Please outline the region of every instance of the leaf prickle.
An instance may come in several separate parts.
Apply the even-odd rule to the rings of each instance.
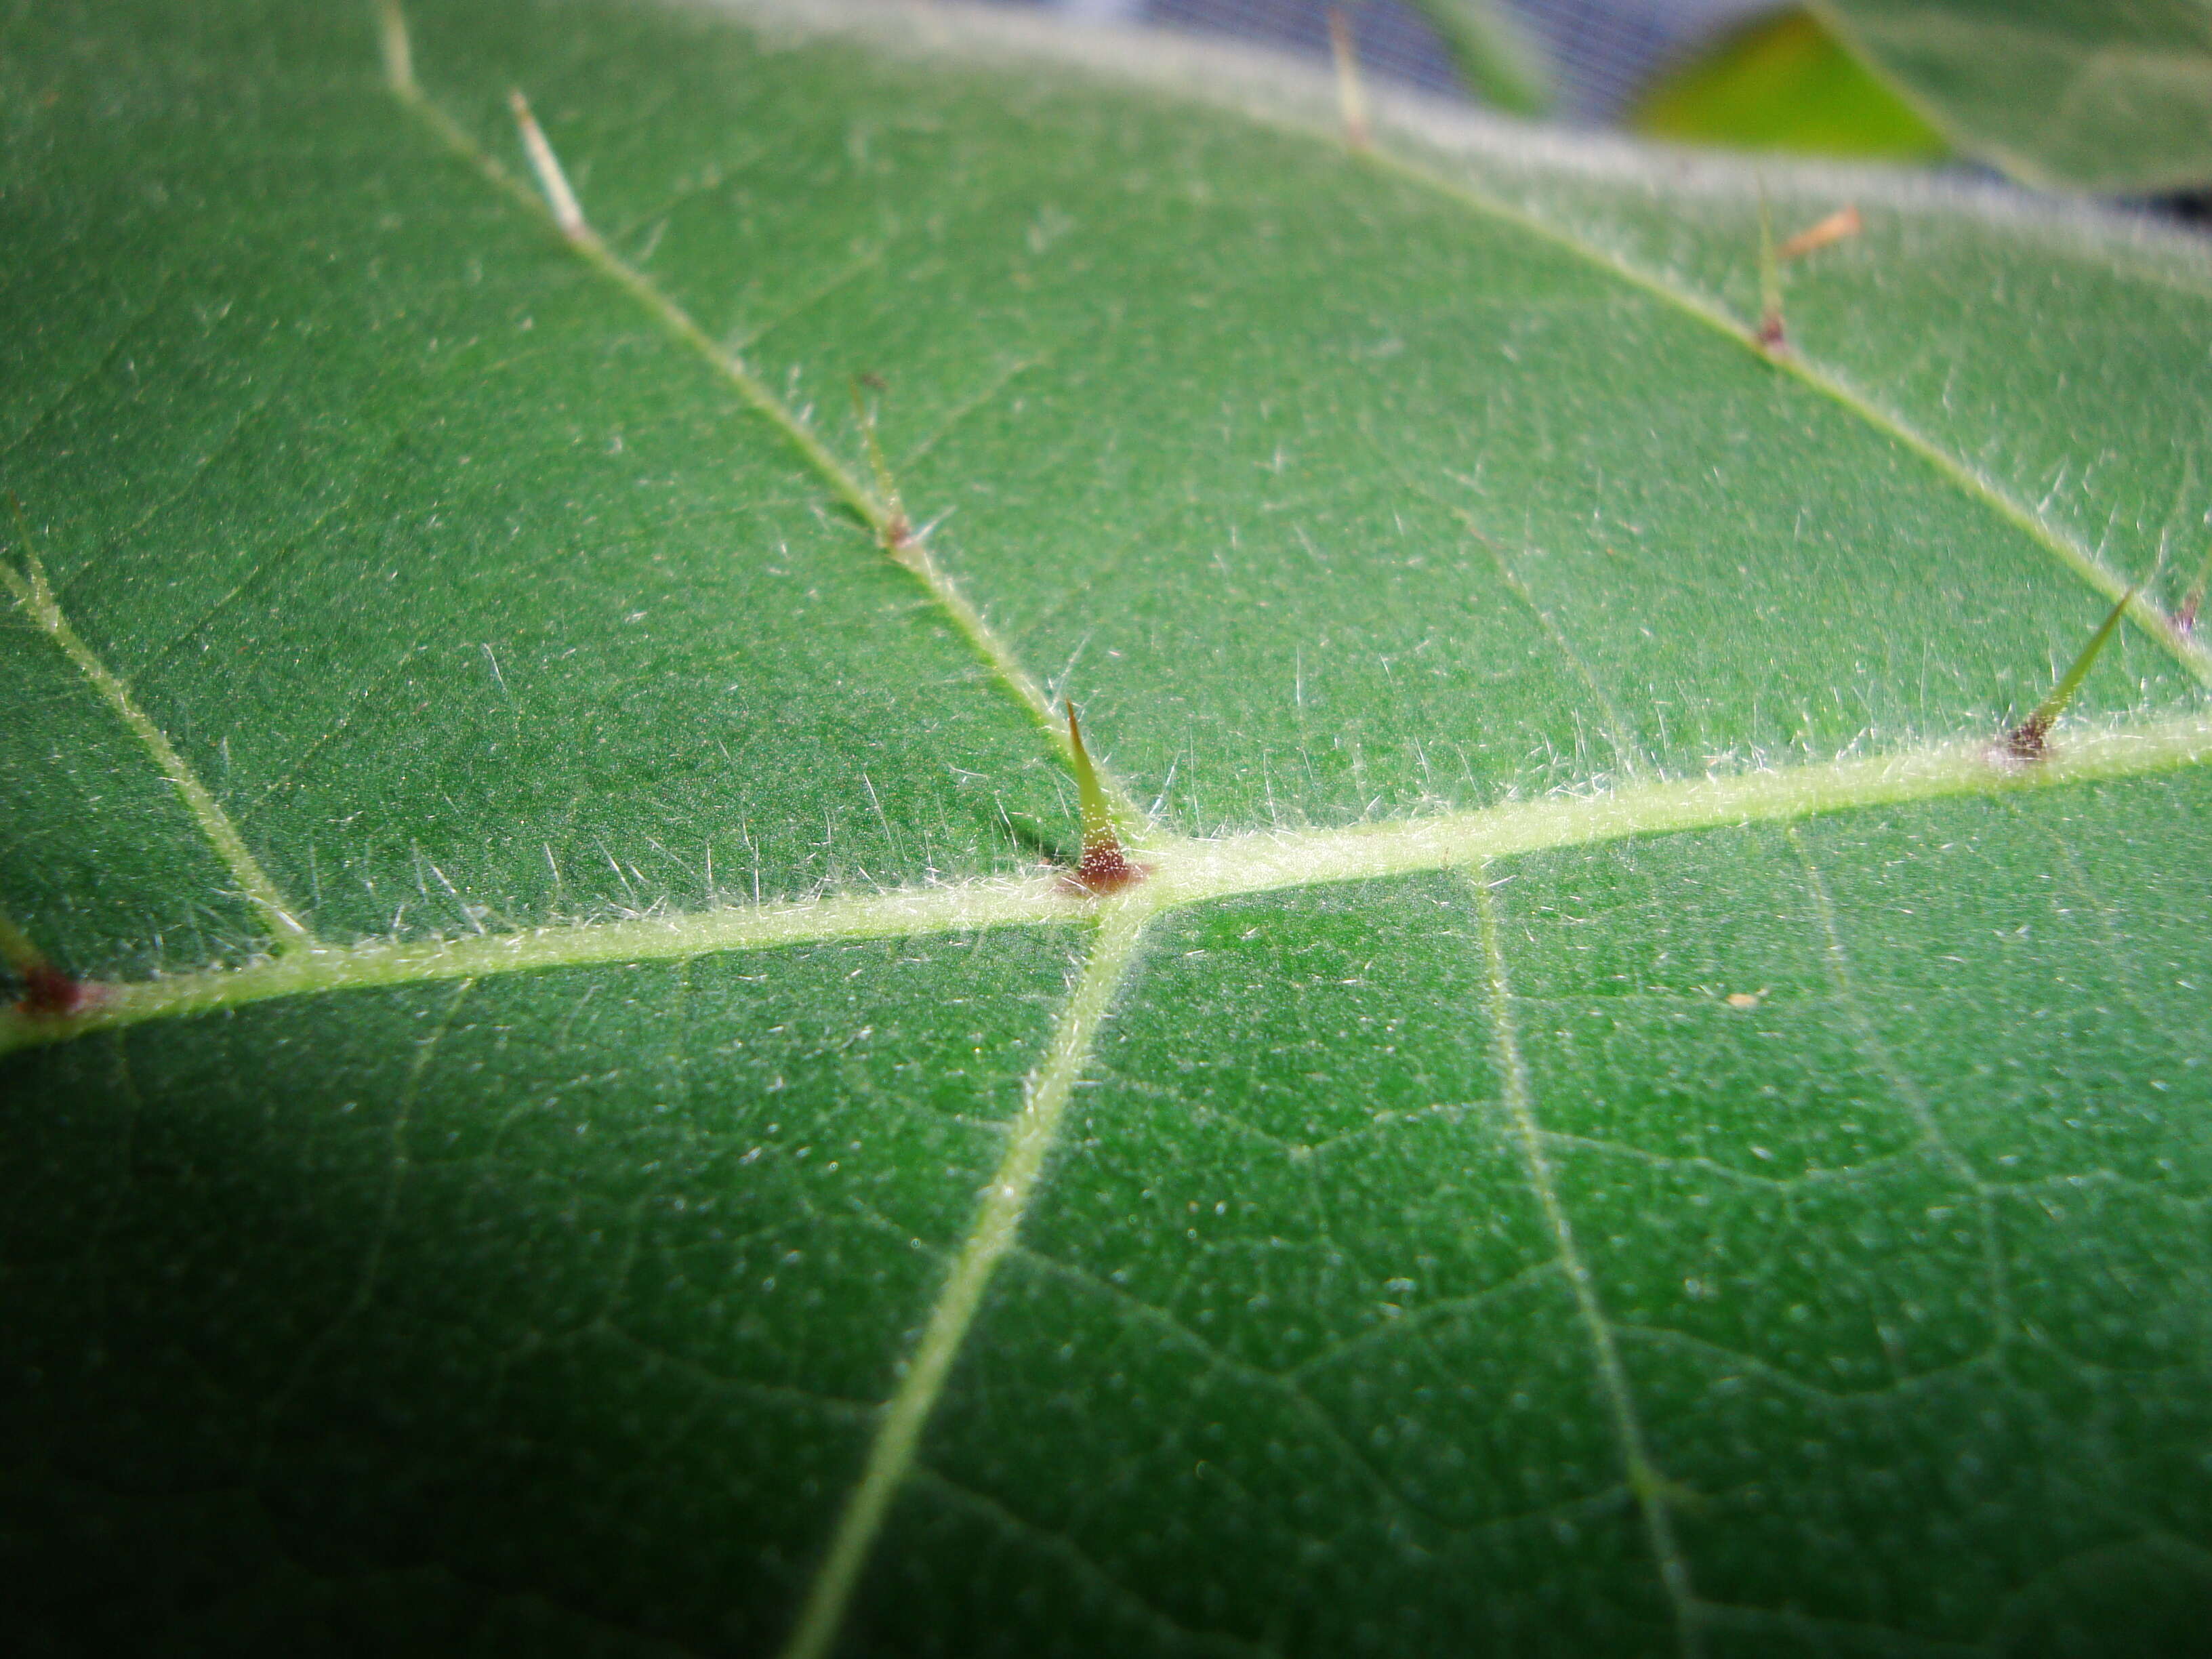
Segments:
[[[1081,860],[1068,880],[1084,893],[1095,895],[1115,891],[1144,879],[1145,869],[1127,858],[1115,829],[1110,801],[1085,748],[1074,705],[1066,706],[1069,739],[1078,787],[1081,835]]]
[[[2029,716],[2005,735],[2004,750],[2011,758],[2023,762],[2040,761],[2047,752],[2047,736],[2051,726],[2069,703],[2144,584],[2138,582],[2117,601],[2097,630],[2053,689]]]
[[[866,393],[870,391],[881,393],[884,383],[874,374],[865,373],[854,377],[851,390],[855,415],[860,423],[883,518],[878,528],[884,550],[895,556],[902,556],[914,539],[911,523],[879,438],[875,410]]]

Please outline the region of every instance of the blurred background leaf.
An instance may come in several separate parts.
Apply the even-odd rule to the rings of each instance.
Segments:
[[[1630,125],[1647,135],[1676,140],[1798,152],[1919,161],[1938,159],[1948,151],[1943,137],[1907,103],[1868,70],[1814,15],[1795,9],[1753,21],[1724,38],[1714,50],[1659,76],[1634,109]]]
[[[1540,114],[1551,107],[1552,95],[1549,77],[1542,60],[1506,9],[1488,0],[1413,0],[1419,10],[1435,30],[1464,84],[1493,106],[1516,114]]]
[[[1917,161],[1960,156],[2044,187],[2130,195],[2169,195],[2212,184],[2212,5],[2195,0],[1359,0],[1348,6],[1363,70],[1371,76],[1583,126],[1620,125],[1659,137],[1735,147]],[[1328,0],[1046,0],[1061,14],[1224,33],[1326,57]]]
[[[2197,0],[1826,0],[1822,6],[1839,36],[1928,114],[1960,149],[2032,184],[2106,192],[2145,193],[2186,189],[2212,180],[2212,8]]]

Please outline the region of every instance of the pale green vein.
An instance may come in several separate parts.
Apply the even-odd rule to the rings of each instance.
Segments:
[[[1531,617],[1593,700],[1625,781],[1639,781],[1642,772],[1633,737],[1614,702],[1549,609],[1542,605],[1509,558],[1503,545],[1488,534],[1472,512],[1410,479],[1406,483],[1458,520],[1469,536],[1488,553],[1501,580]],[[1380,444],[1372,446],[1378,456],[1385,452]]]
[[[1842,375],[1792,350],[1769,356],[1759,348],[1748,325],[1717,304],[1618,252],[1461,179],[1449,177],[1416,161],[1377,148],[1354,152],[1358,162],[1536,236],[1717,331],[1838,404],[1859,420],[1909,450],[1948,482],[1993,510],[2114,604],[2130,595],[2130,580],[2105,567],[2088,548],[2008,491],[2001,483],[1958,457]],[[2181,631],[2147,594],[2134,593],[2127,614],[2202,683],[2212,687],[2212,652]]]
[[[1880,1033],[1858,989],[1832,893],[1802,837],[1792,825],[1784,833],[1802,869],[1821,932],[1824,963],[1858,1048],[1905,1103],[1926,1144],[1968,1188],[1974,1199],[1980,1224],[1991,1322],[2000,1346],[2014,1330],[2008,1273],[2003,1251],[1995,1191],[1970,1161],[1945,1136],[1929,1096],[1898,1061]]]
[[[1064,762],[1073,763],[1068,740],[1043,690],[929,550],[922,538],[907,534],[902,518],[871,491],[805,423],[757,378],[738,354],[709,334],[680,304],[610,247],[589,225],[549,143],[524,105],[517,104],[526,148],[544,190],[535,192],[423,93],[416,77],[404,13],[398,0],[378,0],[387,86],[395,97],[425,122],[443,143],[495,185],[553,226],[567,245],[595,271],[618,287],[695,354],[786,439],[838,498],[871,529],[892,561],[912,574],[995,678],[1031,714]],[[1122,822],[1133,832],[1140,831],[1148,819],[1124,784],[1100,769]]]
[[[377,1294],[403,1192],[414,1164],[409,1147],[409,1132],[426,1073],[476,982],[465,978],[457,986],[432,1030],[417,1042],[389,1129],[390,1154],[385,1184],[363,1264],[352,1296],[316,1335],[300,1347],[288,1376],[261,1408],[263,1429],[252,1465],[257,1480],[276,1449],[276,1429],[325,1352],[345,1327],[366,1313]]]
[[[1675,1620],[1678,1648],[1686,1659],[1696,1659],[1702,1650],[1698,1608],[1685,1557],[1675,1534],[1668,1500],[1670,1486],[1650,1455],[1610,1323],[1598,1299],[1592,1275],[1582,1255],[1553,1176],[1536,1115],[1528,1072],[1519,1045],[1496,902],[1481,866],[1470,872],[1486,960],[1490,1016],[1502,1077],[1504,1103],[1522,1154],[1528,1182],[1536,1197],[1587,1335],[1619,1449]]]
[[[716,952],[882,937],[905,937],[1078,918],[1083,910],[1048,878],[1021,882],[991,882],[827,898],[810,902],[723,908],[699,912],[551,925],[514,932],[416,941],[369,941],[345,947],[321,944],[232,969],[214,969],[98,988],[96,1000],[81,1013],[63,1018],[27,1017],[13,1008],[0,1009],[0,1052],[70,1035],[241,1006],[275,998],[614,963],[683,959]]]
[[[1612,792],[1556,795],[1468,811],[1325,830],[1182,842],[1148,849],[1158,902],[1183,903],[1275,888],[1394,876],[1559,847],[1757,822],[1782,822],[1831,812],[1924,799],[2037,788],[2172,769],[2212,761],[2212,714],[2197,714],[2157,721],[2073,731],[2045,762],[2009,765],[1997,753],[1996,736],[1746,774],[1639,784]]]
[[[884,1410],[860,1481],[848,1498],[806,1598],[782,1659],[819,1659],[830,1650],[890,1507],[914,1464],[922,1433],[973,1323],[996,1267],[1013,1245],[1052,1149],[1064,1111],[1133,958],[1152,908],[1138,899],[1139,887],[1129,897],[1101,907],[1095,941],[1015,1121],[1009,1140],[896,1390]]]
[[[1430,149],[1425,161],[1372,144],[1352,151],[1352,161],[1548,243],[1763,356],[1750,325],[1718,303],[1580,230],[1507,199],[1454,170],[1449,155],[1431,145],[1413,120],[1390,121],[1387,107],[1381,125]],[[1990,507],[2114,604],[2129,592],[2130,580],[2102,565],[2090,549],[1962,457],[1956,455],[1842,374],[1794,351],[1769,360],[1777,372],[1790,374],[1911,452],[1951,484]],[[1085,39],[1073,51],[1069,37],[1039,32],[1012,50],[1020,56],[1045,56],[1096,72],[1101,58],[1111,58],[1115,73],[1164,86],[1275,130],[1337,147],[1342,144],[1340,128],[1314,118],[1305,94],[1258,92],[1255,83],[1232,75],[1186,76],[1177,71],[1170,55],[1151,52],[1117,55],[1101,51],[1102,42]],[[2212,687],[2212,647],[2182,634],[2148,596],[2137,594],[2128,614],[2201,682]],[[826,15],[805,15],[819,27],[876,33],[884,20],[863,11],[840,24],[833,7]],[[787,19],[793,12],[772,0],[759,9]]]
[[[2118,992],[2144,1023],[2183,1053],[2196,1047],[2196,1037],[2178,1033],[2163,1013],[2144,995],[2139,963],[2134,961],[2114,919],[2117,909],[2092,887],[2075,847],[2060,834],[2051,830],[2047,836],[2068,870],[2068,883],[2093,921],[2104,944],[2105,954],[2117,978]],[[2021,817],[2014,805],[2014,817]]]
[[[1151,913],[1249,892],[1411,874],[1560,847],[1811,816],[1927,799],[2026,791],[2163,772],[2212,762],[2212,714],[2062,732],[2045,759],[2026,766],[2005,762],[1995,737],[1738,775],[1639,784],[1612,792],[1552,796],[1463,812],[1327,830],[1169,841],[1144,849],[1150,878],[1127,897]],[[812,900],[562,924],[461,939],[311,946],[246,965],[100,987],[99,1000],[76,1015],[34,1018],[0,1006],[0,1053],[101,1030],[296,995],[610,963],[685,957],[845,939],[902,937],[1079,919],[1087,906],[1050,876],[1021,880],[995,879]]]
[[[1149,1630],[1160,1650],[1188,1654],[1223,1656],[1224,1659],[1280,1659],[1281,1649],[1183,1625],[1109,1572],[1073,1538],[1030,1521],[994,1498],[961,1485],[924,1466],[914,1469],[911,1484],[940,1501],[977,1515],[996,1528],[1020,1538],[1061,1565],[1099,1597],[1117,1605]]]
[[[1471,519],[1462,515],[1472,535],[1486,549],[1503,582],[1524,607],[1593,700],[1623,778],[1631,783],[1639,780],[1642,769],[1634,738],[1619,708],[1577,650],[1551,610],[1542,605],[1508,558],[1503,548],[1474,528]]]
[[[106,666],[69,622],[52,591],[41,561],[26,542],[22,570],[0,560],[0,576],[16,603],[81,672],[152,756],[160,770],[179,795],[205,838],[229,871],[240,892],[256,907],[270,930],[274,948],[282,960],[313,947],[313,938],[240,836],[231,818],[157,725],[137,706],[126,684]]]

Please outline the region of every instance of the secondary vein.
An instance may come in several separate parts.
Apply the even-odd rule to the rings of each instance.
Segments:
[[[1669,1485],[1651,1457],[1611,1324],[1605,1315],[1551,1170],[1536,1114],[1528,1070],[1518,1043],[1510,987],[1494,896],[1481,867],[1470,872],[1486,963],[1489,1009],[1507,1114],[1523,1158],[1526,1172],[1585,1331],[1631,1490],[1635,1496],[1664,1589],[1675,1616],[1678,1649],[1683,1659],[1697,1659],[1703,1650],[1698,1603],[1668,1504]]]
[[[526,143],[547,192],[534,191],[425,94],[416,77],[403,12],[397,0],[383,0],[380,8],[387,85],[396,100],[422,119],[443,143],[493,185],[550,224],[580,258],[629,295],[770,422],[844,505],[872,531],[895,564],[911,574],[1004,688],[1021,703],[1065,763],[1073,759],[1043,689],[918,537],[905,535],[888,504],[878,500],[806,424],[756,376],[738,355],[710,335],[683,306],[610,247],[585,219],[549,143],[532,118],[524,127]],[[1148,821],[1125,783],[1101,769],[1121,817],[1133,831]]]
[[[166,779],[177,792],[204,836],[269,928],[277,956],[285,958],[314,945],[312,933],[242,838],[232,819],[155,721],[141,709],[121,678],[113,673],[75,629],[62,610],[36,553],[26,546],[24,570],[0,562],[0,578],[25,613],[46,634],[149,752]],[[4,1032],[0,1032],[0,1049],[6,1046]]]
[[[2118,603],[2131,591],[2128,580],[2100,562],[2094,553],[1992,478],[1942,447],[1900,414],[1883,405],[1843,375],[1796,352],[1770,356],[1761,351],[1749,326],[1717,303],[1559,224],[1402,155],[1371,147],[1355,155],[1359,163],[1533,234],[1641,290],[1754,353],[1907,449],[1955,487],[1984,503],[2052,555],[2106,599]],[[2212,652],[2182,633],[2148,596],[2136,592],[2127,605],[2128,615],[2201,683],[2212,687]]]
[[[1094,944],[1024,1098],[1006,1149],[878,1426],[863,1472],[837,1524],[781,1659],[819,1659],[830,1651],[890,1507],[914,1465],[923,1431],[969,1334],[995,1270],[1013,1244],[1038,1186],[1067,1103],[1135,955],[1151,909],[1139,890],[1101,910]]]

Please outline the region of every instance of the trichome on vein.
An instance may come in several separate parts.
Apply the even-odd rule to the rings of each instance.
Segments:
[[[1066,886],[1087,896],[1115,892],[1144,879],[1146,869],[1127,859],[1116,833],[1111,804],[1085,746],[1075,708],[1071,702],[1066,708],[1073,761],[1078,787],[1082,835],[1080,863],[1062,878]]]
[[[2005,735],[2002,751],[2014,761],[2040,762],[2048,752],[2047,738],[2050,729],[2070,702],[2119,625],[2127,611],[2149,577],[2130,586],[2115,604],[2093,636],[2049,694],[2026,719]]]
[[[1759,269],[1761,294],[1761,314],[1752,339],[1761,351],[1772,357],[1788,349],[1783,306],[1782,265],[1856,234],[1863,228],[1863,220],[1856,204],[1848,204],[1776,245],[1771,210],[1763,183],[1759,189]]]

